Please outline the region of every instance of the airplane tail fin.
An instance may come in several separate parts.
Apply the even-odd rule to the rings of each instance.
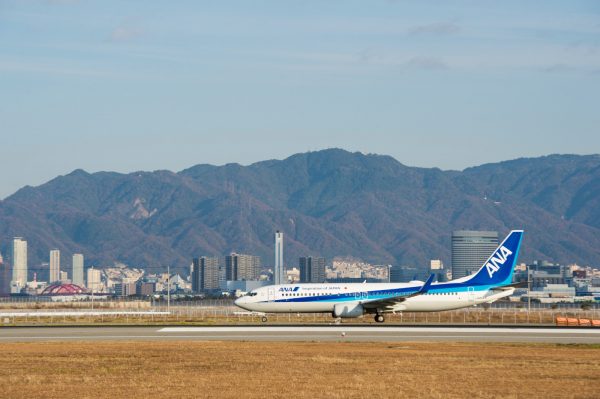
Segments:
[[[520,247],[523,234],[523,230],[512,230],[509,234],[478,271],[478,272],[465,280],[470,285],[483,285],[504,286],[512,283],[512,278]]]

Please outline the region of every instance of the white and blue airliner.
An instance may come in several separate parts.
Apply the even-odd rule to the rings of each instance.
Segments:
[[[426,282],[414,281],[407,283],[377,283],[293,284],[273,285],[255,289],[235,301],[236,305],[246,310],[267,313],[331,313],[334,318],[355,318],[367,314],[373,314],[376,322],[385,322],[384,313],[409,312],[433,312],[470,307],[478,304],[491,303],[497,300],[511,295],[515,289],[512,278],[523,234],[523,230],[513,230],[475,274],[446,282],[433,282],[434,275],[430,276]]]

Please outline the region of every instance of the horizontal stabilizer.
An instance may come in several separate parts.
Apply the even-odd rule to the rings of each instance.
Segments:
[[[528,282],[526,281],[521,281],[523,282],[518,282],[511,284],[503,286],[498,287],[494,287],[493,290],[505,290],[519,288],[527,288],[528,286]]]

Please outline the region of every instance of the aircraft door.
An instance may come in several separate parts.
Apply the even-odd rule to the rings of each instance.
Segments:
[[[269,288],[268,291],[268,300],[271,301],[275,299],[275,290],[273,288]]]
[[[468,287],[468,302],[470,303],[474,303],[475,301],[475,294],[474,287]]]

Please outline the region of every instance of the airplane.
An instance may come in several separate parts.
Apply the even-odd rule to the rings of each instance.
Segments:
[[[288,284],[265,286],[253,290],[234,301],[237,306],[249,311],[267,313],[331,313],[335,319],[360,317],[366,314],[373,314],[375,322],[384,323],[386,313],[407,312],[433,312],[465,308],[480,304],[491,303],[499,299],[512,295],[515,289],[512,279],[524,230],[512,230],[477,272],[471,275],[446,282],[433,282],[434,274],[430,275],[426,282],[412,281],[408,283],[356,283]],[[261,321],[268,321],[265,314]]]

